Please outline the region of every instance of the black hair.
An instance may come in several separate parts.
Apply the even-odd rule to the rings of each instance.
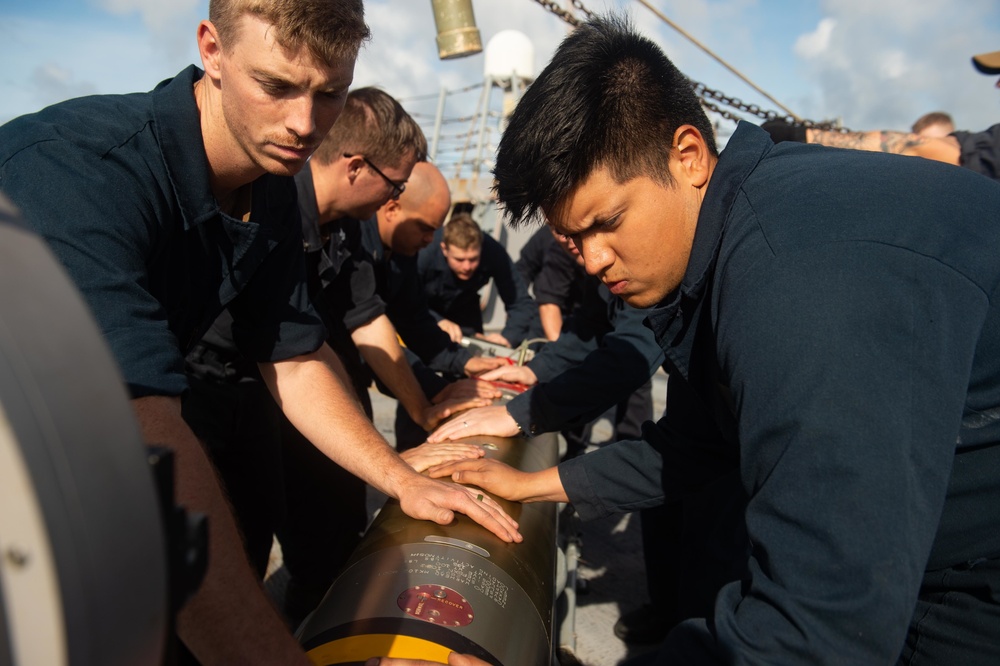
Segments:
[[[691,83],[652,41],[637,34],[627,19],[611,15],[590,20],[565,38],[549,63],[519,101],[499,144],[494,171],[496,182],[494,190],[512,227],[534,219],[542,209],[551,209],[598,167],[606,167],[618,183],[643,175],[665,184],[672,184],[668,166],[674,133],[679,126],[689,123],[700,131],[713,155],[717,154],[712,126]]]

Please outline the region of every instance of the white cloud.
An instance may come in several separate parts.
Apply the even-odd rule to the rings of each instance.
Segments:
[[[906,129],[921,114],[937,108],[951,112],[960,126],[978,131],[1000,120],[1000,99],[988,78],[977,74],[968,61],[980,43],[986,51],[1000,46],[1000,7],[990,0],[967,0],[957,12],[953,3],[942,0],[927,0],[917,3],[906,0],[826,0],[821,6],[826,16],[816,30],[796,40],[796,54],[800,56],[805,79],[811,82],[812,93],[806,103],[806,113],[822,118],[839,117],[852,129]],[[827,35],[821,28],[825,21],[837,22]]]
[[[823,56],[830,46],[831,36],[837,25],[837,20],[830,18],[824,18],[818,24],[815,31],[802,35],[795,40],[793,49],[796,54],[806,59],[814,59]]]

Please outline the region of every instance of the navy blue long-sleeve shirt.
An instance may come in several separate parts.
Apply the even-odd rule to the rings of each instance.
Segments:
[[[545,256],[549,247],[555,245],[556,241],[547,225],[541,225],[521,248],[515,267],[525,285],[531,286],[536,277],[542,270],[544,266]]]
[[[613,296],[597,278],[586,276],[580,289],[583,293],[583,302],[557,340],[547,343],[528,365],[538,379],[538,384],[512,399],[507,405],[507,410],[524,432],[533,434],[558,430],[589,422],[646,382],[664,361],[664,356],[650,330],[643,323],[647,312],[630,307]],[[557,252],[566,252],[557,246]]]
[[[683,283],[647,318],[670,365],[670,385],[681,382],[689,398],[701,402],[723,440],[711,457],[737,459],[748,502],[744,518],[752,547],[746,580],[724,586],[709,620],[686,623],[669,635],[660,663],[719,664],[801,664],[894,663],[906,644],[911,657],[950,639],[925,627],[946,606],[920,594],[926,581],[953,570],[952,588],[971,572],[983,572],[984,605],[996,616],[999,567],[979,566],[1000,557],[1000,337],[999,186],[968,171],[922,159],[785,143],[775,147],[763,131],[741,123],[715,167],[700,213],[693,249]],[[560,477],[576,508],[586,517],[651,506],[713,480],[719,466],[700,463],[705,454],[688,410],[672,408],[669,397],[666,417],[645,429],[642,441],[617,443],[560,465]]]
[[[209,173],[193,86],[203,73],[191,66],[149,93],[93,96],[71,100],[14,120],[0,128],[0,187],[21,210],[27,224],[44,237],[83,294],[115,356],[133,397],[182,394],[187,387],[183,359],[225,306],[232,312],[236,343],[255,361],[277,361],[313,351],[321,346],[326,333],[307,296],[295,186],[291,178],[263,175],[252,184],[252,215],[246,223],[223,213],[210,190]]]

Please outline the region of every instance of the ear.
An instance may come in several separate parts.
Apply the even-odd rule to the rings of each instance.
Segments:
[[[440,246],[443,254],[446,256],[448,255],[448,247],[446,243],[441,241]]]
[[[365,164],[362,158],[356,155],[349,157],[342,157],[340,158],[346,160],[346,173],[351,185],[355,182]]]
[[[673,139],[672,152],[672,162],[680,175],[686,182],[694,187],[703,187],[709,180],[713,158],[705,140],[698,129],[691,125],[681,125],[675,132]]]
[[[218,83],[221,79],[221,69],[222,47],[216,28],[213,23],[204,19],[199,25],[197,31],[197,40],[198,48],[206,76]]]
[[[390,199],[382,207],[381,211],[387,222],[391,223],[395,222],[395,219],[400,210],[400,205],[398,201]]]

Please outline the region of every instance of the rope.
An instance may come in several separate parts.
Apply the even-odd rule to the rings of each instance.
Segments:
[[[792,117],[797,121],[802,121],[799,117],[769,94],[755,84],[749,79],[717,55],[711,50],[667,17],[661,12],[650,4],[647,0],[636,0],[648,9],[656,16],[712,58],[725,67],[731,72],[781,109],[787,114]]]

